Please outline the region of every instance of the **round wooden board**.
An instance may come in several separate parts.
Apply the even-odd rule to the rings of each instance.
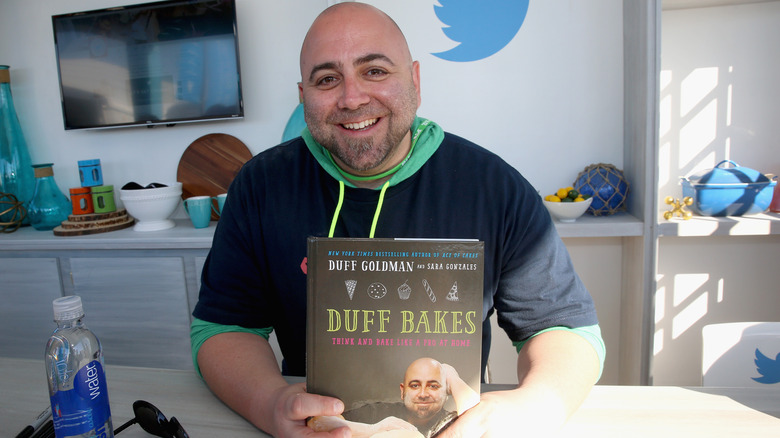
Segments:
[[[54,228],[52,233],[56,236],[78,236],[96,234],[120,230],[133,226],[135,222],[134,218],[128,215],[124,215],[126,216],[115,218],[117,221],[109,224],[100,224],[99,221],[95,221],[93,225],[82,228],[69,228],[66,220],[63,224]],[[80,222],[80,224],[89,224],[89,222]],[[75,224],[78,222],[74,222],[71,224]]]
[[[230,184],[244,163],[253,156],[244,143],[232,136],[227,134],[216,133],[202,136],[189,145],[182,155],[177,170],[177,181],[182,182],[182,200],[194,196],[215,196],[222,193],[226,193]],[[212,214],[212,219],[218,219],[217,214]]]

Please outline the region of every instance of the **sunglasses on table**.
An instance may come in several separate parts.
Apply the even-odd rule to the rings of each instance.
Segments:
[[[150,434],[164,438],[190,438],[174,416],[169,421],[162,412],[156,407],[150,403],[142,400],[138,400],[133,403],[133,409],[135,417],[113,431],[115,435],[128,427],[136,423],[140,425],[143,430]]]
[[[152,404],[142,400],[139,400],[133,403],[133,408],[135,417],[113,431],[115,435],[133,424],[139,424],[143,430],[150,434],[164,438],[190,438],[174,416],[169,421],[162,412]],[[49,420],[46,424],[33,434],[31,438],[55,438],[53,421]]]

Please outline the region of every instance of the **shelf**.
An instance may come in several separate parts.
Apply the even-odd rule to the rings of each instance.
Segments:
[[[153,249],[204,249],[208,250],[211,246],[216,224],[213,220],[208,228],[195,229],[188,219],[175,219],[176,226],[166,230],[146,232],[135,232],[132,227],[121,230],[82,236],[56,236],[50,231],[39,231],[29,226],[21,228],[11,233],[0,235],[0,251],[38,251],[61,250],[89,250],[100,249],[104,250]]]
[[[555,226],[560,236],[564,238],[601,237],[635,237],[643,235],[643,224],[641,220],[627,213],[619,213],[607,216],[594,216],[586,213],[574,222],[570,223],[564,223],[554,219]]]
[[[662,0],[662,10],[670,10],[709,7],[719,6],[738,5],[776,1],[778,0]]]
[[[81,236],[55,236],[49,231],[38,231],[30,227],[24,227],[12,233],[0,235],[0,251],[98,250],[203,249],[208,250],[211,246],[216,222],[212,222],[208,228],[194,229],[188,219],[175,219],[176,227],[167,230],[148,232],[136,232],[131,228],[105,233]],[[643,224],[639,219],[626,213],[619,213],[614,215],[596,217],[589,214],[585,214],[572,223],[554,222],[559,234],[562,238],[593,237],[612,237],[641,236],[643,232]]]
[[[713,217],[695,216],[689,220],[684,220],[677,218],[667,221],[662,219],[658,226],[659,230],[659,236],[740,236],[767,235],[780,235],[780,213],[768,213],[746,216]]]

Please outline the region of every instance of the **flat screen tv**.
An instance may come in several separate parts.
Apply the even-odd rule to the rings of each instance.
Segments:
[[[64,123],[65,130],[90,129],[133,126],[173,125],[178,123],[243,118],[243,112],[235,0],[171,0],[58,15],[52,17]]]

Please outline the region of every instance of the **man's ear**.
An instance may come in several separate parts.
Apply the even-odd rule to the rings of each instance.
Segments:
[[[303,93],[302,82],[298,82],[297,84],[298,90],[299,99],[299,103],[302,103],[303,101]]]
[[[412,74],[413,82],[415,86],[417,97],[417,108],[419,109],[421,102],[421,93],[420,70],[420,66],[419,61],[413,61],[412,68]]]
[[[405,399],[404,398],[404,384],[402,383],[400,384],[401,400]]]

